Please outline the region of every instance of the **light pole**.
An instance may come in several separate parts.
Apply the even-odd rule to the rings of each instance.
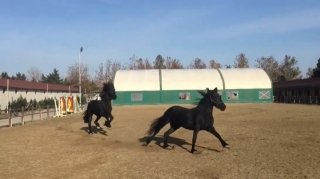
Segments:
[[[80,59],[82,50],[83,52],[83,47],[80,48],[79,57],[79,64],[78,62],[79,68],[78,66],[79,70],[79,94],[80,92],[79,105],[81,109],[81,96],[82,98],[81,91],[81,71],[80,66],[81,68],[80,63]]]

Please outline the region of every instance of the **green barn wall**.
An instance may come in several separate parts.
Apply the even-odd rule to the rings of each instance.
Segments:
[[[159,104],[160,102],[160,92],[158,91],[124,91],[126,92],[121,91],[120,92],[116,92],[117,94],[117,99],[115,100],[113,100],[113,105],[148,105]],[[132,101],[131,98],[131,94],[133,93],[142,93],[142,101]]]
[[[163,90],[162,92],[158,91],[137,91],[117,92],[117,100],[113,100],[113,105],[145,105],[166,104],[190,104],[194,102],[198,98],[202,97],[197,91],[193,90]],[[273,92],[272,89],[233,89],[229,90],[219,90],[219,93],[222,94],[222,98],[225,103],[271,103],[272,101]],[[131,93],[142,93],[142,101],[131,101]],[[182,92],[186,92],[190,93],[190,100],[179,99],[179,93],[184,93]],[[269,91],[269,99],[259,99],[259,92],[262,91],[264,92]],[[228,99],[227,92],[238,92],[238,99]],[[162,99],[159,98],[162,97]]]
[[[162,102],[165,104],[190,104],[192,103],[199,98],[202,98],[202,95],[197,92],[199,91],[193,90],[163,90],[162,93]],[[190,93],[190,100],[187,100],[179,99],[179,93],[183,93],[185,92]],[[223,91],[218,91],[221,92]]]
[[[226,89],[228,90],[224,90],[223,99],[225,103],[267,103],[272,102],[273,90],[271,89]],[[228,99],[228,92],[237,92],[238,94],[238,99]],[[268,91],[269,92],[268,99],[261,99],[258,97],[262,95],[258,93],[260,92],[264,93],[263,94]]]

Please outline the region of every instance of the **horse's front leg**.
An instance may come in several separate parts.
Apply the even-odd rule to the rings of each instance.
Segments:
[[[197,153],[197,150],[195,149],[196,139],[197,141],[197,136],[199,132],[200,131],[198,127],[197,127],[193,130],[192,145],[191,152],[192,154]]]
[[[111,126],[111,122],[113,119],[114,118],[111,114],[110,112],[109,114],[108,114],[105,116],[104,117],[106,118],[105,122],[105,126],[109,129],[113,128]]]

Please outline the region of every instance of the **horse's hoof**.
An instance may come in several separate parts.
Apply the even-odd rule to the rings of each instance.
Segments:
[[[101,127],[97,126],[96,125],[97,129],[101,129]]]
[[[167,145],[169,146],[165,147],[165,149],[169,150],[173,150],[174,148],[174,146]]]
[[[144,143],[141,145],[145,147],[149,144]]]
[[[229,149],[230,149],[230,146],[228,144],[223,147]]]
[[[111,127],[107,127],[108,131],[109,130],[113,129]]]
[[[203,151],[199,151],[195,150],[190,153],[195,154],[201,154],[202,152]]]

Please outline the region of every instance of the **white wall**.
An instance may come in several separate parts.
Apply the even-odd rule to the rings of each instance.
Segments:
[[[272,84],[270,79],[266,72],[262,69],[258,68],[233,68],[229,69],[219,69],[224,79],[225,84],[225,88],[226,90],[231,89],[267,89],[272,88]]]
[[[19,90],[9,89],[9,100],[10,102],[16,99],[21,95],[21,96],[26,98],[28,102],[32,99],[32,100],[35,99],[38,101],[42,100],[46,97],[49,98],[54,97],[59,98],[63,96],[69,96],[69,92],[62,92],[52,91],[48,91],[48,93],[45,91],[24,90]],[[0,96],[0,100],[1,110],[3,110],[6,108],[8,100],[8,94],[6,90],[2,89],[1,89]],[[75,96],[79,95],[79,93],[71,93],[71,95]]]
[[[118,91],[159,91],[160,87],[159,78],[159,72],[156,68],[156,70],[152,69],[153,70],[118,70],[116,73],[114,82],[115,90]]]
[[[220,90],[223,90],[223,82],[217,69],[163,69],[162,72],[162,89],[165,90],[203,90],[206,88],[213,89],[217,87],[219,91]]]

